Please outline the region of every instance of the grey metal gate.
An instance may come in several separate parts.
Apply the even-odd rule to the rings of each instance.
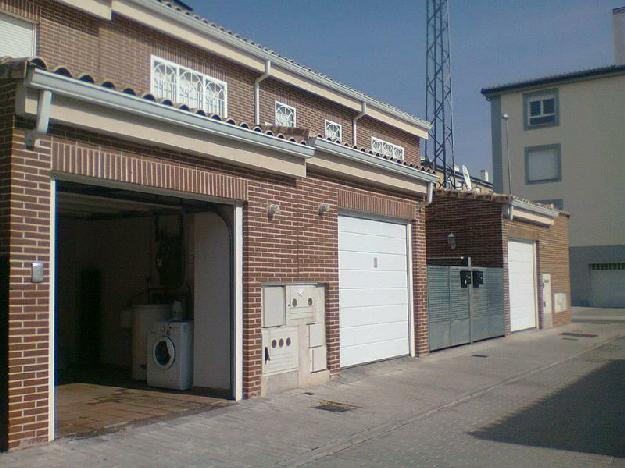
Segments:
[[[429,265],[428,270],[428,292],[429,338],[430,351],[504,335],[503,276],[503,268],[490,268]]]

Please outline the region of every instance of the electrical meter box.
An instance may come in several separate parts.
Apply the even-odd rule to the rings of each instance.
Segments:
[[[263,304],[262,327],[275,327],[284,326],[286,322],[286,317],[285,286],[280,285],[276,286],[271,285],[269,286],[264,286],[262,290],[263,292]]]
[[[305,323],[303,324],[315,323],[317,320],[315,312],[318,307],[318,297],[316,285],[305,284],[286,285],[286,296],[287,322],[289,325],[297,323]]]
[[[298,341],[298,331],[297,327],[264,328],[262,332],[263,344],[263,355],[262,357],[264,374],[274,374],[283,372],[294,371],[298,369],[298,356],[299,352]]]

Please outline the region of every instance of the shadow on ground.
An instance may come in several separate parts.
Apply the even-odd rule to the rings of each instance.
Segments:
[[[484,428],[470,434],[480,439],[513,444],[603,455],[625,458],[625,360],[613,360],[567,387],[532,406],[528,407],[496,424]]]

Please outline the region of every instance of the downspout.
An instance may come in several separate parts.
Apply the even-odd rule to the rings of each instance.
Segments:
[[[51,105],[52,93],[50,90],[41,90],[40,93],[37,108],[36,127],[26,132],[25,137],[25,143],[27,147],[34,148],[38,142],[39,136],[47,134],[49,125]]]
[[[271,61],[267,60],[265,63],[265,72],[261,76],[256,79],[254,83],[255,103],[255,124],[260,126],[260,83],[271,75]]]
[[[426,205],[430,205],[431,204],[433,200],[434,190],[434,182],[428,182],[427,186],[427,190]]]
[[[357,121],[365,115],[366,115],[367,111],[367,105],[365,101],[361,101],[361,111],[354,117],[353,122],[353,126],[352,130],[353,134],[353,146],[356,147],[358,143],[357,140]]]
[[[510,204],[505,205],[505,217],[511,221],[513,221],[514,217],[513,210],[512,202],[508,203]]]

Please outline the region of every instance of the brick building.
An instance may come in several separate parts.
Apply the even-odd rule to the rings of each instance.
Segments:
[[[71,434],[79,422],[97,416],[115,424],[131,421],[127,407],[116,406],[126,393],[111,394],[107,388],[144,387],[182,390],[176,398],[209,394],[237,400],[325,380],[341,368],[396,356],[427,354],[431,348],[427,304],[426,207],[432,199],[438,176],[420,164],[419,146],[430,124],[326,77],[194,15],[183,3],[151,0],[0,0],[0,79],[0,365],[3,378],[0,384],[0,448],[13,449]],[[534,239],[540,262],[535,274],[551,272],[556,289],[569,293],[555,257],[566,240],[567,215],[535,206],[509,208],[523,215],[510,220],[502,216],[503,204],[474,195],[476,206],[462,207],[489,215],[471,230],[490,236],[499,247],[483,266],[503,267],[508,236]],[[427,210],[434,235],[428,242],[427,256],[444,256],[453,215]],[[159,398],[145,395],[142,410],[167,411]],[[80,413],[96,401],[111,414]],[[433,209],[440,210],[453,195],[440,192]],[[554,322],[565,322],[569,311],[554,315]],[[464,247],[460,226],[453,226],[460,246]],[[476,263],[481,254],[467,251]],[[99,419],[93,429],[107,428]]]
[[[208,389],[234,400],[325,379],[342,367],[398,355],[420,355],[428,352],[426,313],[425,206],[436,179],[419,161],[420,140],[427,137],[428,123],[297,64],[200,18],[179,4],[149,0],[0,0],[0,142],[0,286],[2,390],[0,394],[0,445],[7,450],[62,437],[67,417],[64,384],[79,381],[97,367],[99,378],[123,370],[155,387],[179,388]],[[147,326],[172,317],[194,322],[191,336],[181,324],[162,331]]]
[[[488,193],[437,190],[433,201],[426,209],[426,224],[430,337],[430,346],[432,350],[533,328],[546,328],[570,323],[570,287],[568,251],[568,232],[569,214],[552,207],[526,201],[514,196]]]

